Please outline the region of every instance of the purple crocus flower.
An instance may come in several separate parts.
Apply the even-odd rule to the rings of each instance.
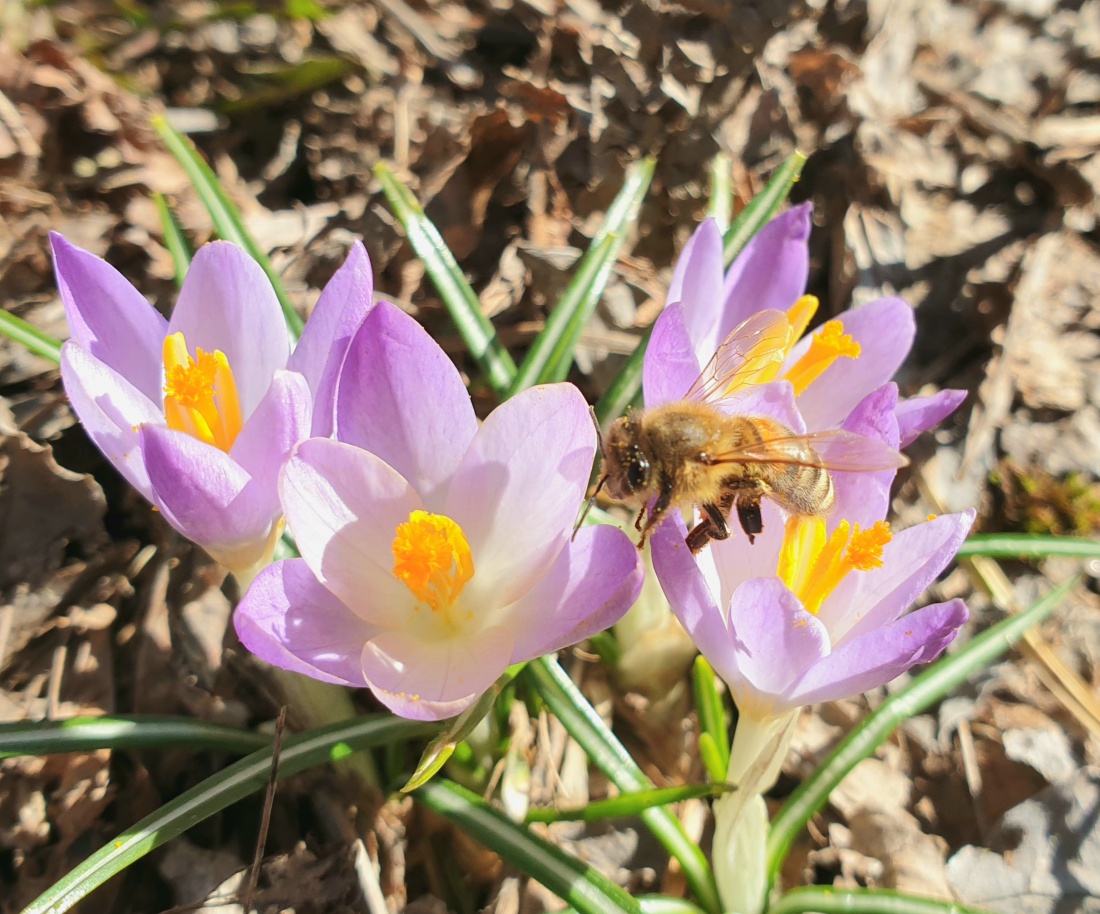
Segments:
[[[197,251],[170,320],[165,320],[115,268],[55,233],[51,237],[57,281],[72,335],[61,351],[62,380],[74,410],[92,440],[130,483],[159,508],[170,524],[238,576],[248,581],[257,566],[269,559],[282,524],[276,480],[293,445],[310,436],[331,434],[334,385],[351,335],[372,305],[372,273],[365,249],[358,243],[323,292],[294,352],[272,284],[255,261],[233,244],[215,241]]]
[[[714,543],[694,557],[684,543],[685,527],[678,517],[660,528],[652,540],[655,569],[672,609],[716,671],[728,683],[740,713],[753,721],[772,720],[799,706],[851,696],[889,682],[914,665],[934,659],[954,637],[969,613],[960,599],[906,611],[952,559],[969,531],[975,512],[941,516],[893,534],[884,520],[889,506],[890,472],[836,474],[837,505],[830,519],[793,517],[785,522],[771,502],[763,501],[764,529],[750,548],[739,538]],[[859,403],[842,425],[845,429],[898,446],[897,391],[889,384]]]
[[[749,243],[727,271],[723,267],[723,236],[714,220],[706,220],[692,236],[678,260],[667,296],[668,306],[658,320],[646,353],[645,392],[647,407],[681,397],[728,334],[751,315],[767,308],[786,312],[795,331],[787,357],[765,381],[785,379],[793,385],[797,404],[811,431],[838,427],[863,397],[890,381],[908,354],[916,332],[912,309],[901,298],[885,298],[847,311],[809,335],[803,335],[818,306],[816,298],[804,294],[809,268],[808,242],[812,218],[811,203],[790,208],[767,224]],[[965,391],[945,390],[932,396],[901,402],[897,409],[902,447],[954,411],[965,397]]]
[[[527,389],[500,406],[479,426],[459,372],[418,323],[393,306],[381,301],[370,313],[351,344],[336,391],[336,440],[311,439],[300,444],[286,466],[281,483],[282,504],[303,558],[277,562],[261,572],[238,607],[234,622],[244,646],[274,665],[329,682],[371,689],[382,703],[404,717],[433,720],[454,716],[471,705],[508,667],[578,641],[615,623],[639,594],[643,572],[637,552],[622,530],[603,525],[571,531],[587,485],[597,441],[586,402],[573,385],[557,384]]]

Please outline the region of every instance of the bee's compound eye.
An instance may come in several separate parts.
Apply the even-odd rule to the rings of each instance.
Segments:
[[[630,449],[627,471],[627,480],[633,492],[647,488],[650,470],[649,460],[638,446],[634,445]]]

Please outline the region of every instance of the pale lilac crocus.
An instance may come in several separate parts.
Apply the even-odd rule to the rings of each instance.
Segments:
[[[865,396],[890,381],[910,351],[916,330],[912,309],[902,298],[884,298],[844,312],[811,333],[804,334],[818,306],[817,298],[804,294],[809,270],[808,242],[812,220],[811,203],[793,207],[768,223],[748,244],[727,271],[723,265],[723,238],[715,220],[707,220],[696,230],[677,261],[666,302],[647,349],[644,377],[645,400],[647,407],[681,398],[728,334],[749,316],[767,308],[786,312],[794,331],[787,357],[763,380],[790,382],[798,408],[811,431],[838,427]],[[954,411],[966,396],[964,391],[945,390],[931,396],[901,401],[896,408],[902,447]]]
[[[56,277],[72,336],[61,349],[61,377],[73,408],[89,436],[126,479],[160,510],[169,523],[245,582],[270,556],[282,525],[277,485],[279,473],[294,444],[310,436],[331,434],[334,385],[350,338],[372,304],[372,273],[365,249],[358,243],[323,292],[293,353],[287,326],[271,283],[258,264],[235,245],[225,242],[209,243],[196,253],[169,321],[164,319],[114,267],[56,234],[51,235]]]
[[[640,589],[643,571],[635,547],[617,527],[591,526],[571,534],[587,485],[597,440],[586,402],[573,385],[555,384],[525,390],[494,410],[480,427],[458,370],[416,321],[382,301],[369,314],[352,343],[336,391],[336,440],[311,439],[298,446],[284,472],[280,489],[288,523],[303,557],[274,563],[259,575],[237,609],[234,622],[243,644],[267,662],[328,682],[369,689],[390,709],[408,718],[434,720],[454,716],[470,706],[509,666],[567,646],[609,626],[632,604]]]
[[[727,682],[742,717],[757,721],[776,719],[799,706],[852,696],[887,683],[913,666],[934,659],[954,637],[967,618],[966,605],[958,599],[908,612],[909,608],[953,558],[973,523],[974,511],[938,517],[894,533],[885,521],[893,471],[836,474],[837,505],[829,519],[793,517],[786,521],[769,501],[763,501],[764,529],[751,547],[739,538],[713,543],[694,557],[684,543],[685,526],[677,516],[653,536],[653,564],[673,610],[718,674]],[[897,447],[896,389],[890,384],[858,404],[842,427]]]

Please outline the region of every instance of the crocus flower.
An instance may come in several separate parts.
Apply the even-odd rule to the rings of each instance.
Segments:
[[[793,331],[785,359],[758,382],[785,380],[791,383],[798,407],[812,431],[838,427],[864,397],[889,382],[910,351],[916,329],[912,310],[901,298],[885,298],[847,311],[805,336],[805,332],[818,306],[816,297],[804,295],[809,266],[808,242],[812,217],[811,203],[793,207],[771,221],[749,243],[726,272],[723,266],[723,236],[713,219],[703,223],[688,242],[677,263],[667,298],[667,306],[658,321],[647,349],[645,365],[645,397],[647,407],[681,398],[728,334],[751,315],[766,308],[787,312]],[[902,447],[952,413],[966,395],[964,391],[946,390],[932,396],[904,401],[897,406]]]
[[[358,244],[324,290],[294,352],[273,286],[256,262],[231,243],[214,241],[197,251],[170,320],[165,320],[116,269],[55,233],[51,237],[57,281],[72,335],[61,351],[62,380],[74,410],[92,440],[130,483],[159,508],[171,525],[244,580],[269,557],[282,526],[277,487],[278,474],[293,445],[312,435],[331,434],[334,384],[351,335],[371,306],[372,275],[365,249]]]
[[[499,406],[479,427],[459,372],[415,320],[382,301],[369,314],[352,343],[336,391],[336,440],[311,439],[299,445],[286,466],[281,483],[282,506],[303,557],[277,562],[261,572],[238,607],[234,621],[243,644],[269,663],[329,682],[371,689],[382,703],[404,717],[434,720],[456,715],[470,705],[511,665],[569,645],[614,623],[641,590],[642,570],[636,550],[622,531],[602,525],[571,531],[587,486],[597,440],[586,403],[573,385],[557,384],[528,389]]]
[[[738,539],[713,543],[694,557],[684,543],[685,526],[678,517],[663,525],[652,539],[654,567],[674,612],[719,675],[727,682],[742,717],[757,721],[777,718],[802,705],[849,697],[889,682],[914,665],[934,659],[954,637],[967,618],[967,607],[959,600],[906,611],[953,558],[972,524],[974,511],[942,516],[895,533],[885,521],[893,472],[836,474],[837,506],[829,519],[793,517],[785,522],[771,503],[763,502],[764,529],[750,548]],[[859,403],[842,427],[897,447],[896,389],[888,385]]]

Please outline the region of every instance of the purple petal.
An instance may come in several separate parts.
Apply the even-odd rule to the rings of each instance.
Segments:
[[[932,605],[909,614],[886,626],[877,628],[847,642],[808,670],[792,687],[785,697],[787,707],[793,707],[854,696],[892,681],[914,665],[931,661],[952,641],[968,617],[968,609],[960,599],[948,603]]]
[[[453,478],[448,493],[445,513],[465,530],[477,573],[466,589],[472,604],[508,605],[524,594],[548,571],[569,538],[586,491],[595,451],[595,433],[586,401],[572,384],[553,384],[526,389],[495,409],[478,431]]]
[[[967,391],[948,389],[929,396],[909,398],[899,402],[895,411],[899,429],[901,447],[906,447],[922,433],[936,426],[959,407],[967,396]]]
[[[890,491],[897,470],[890,469],[876,472],[836,472],[832,473],[836,496],[836,507],[833,513],[834,521],[847,520],[865,529],[887,517],[890,505]],[[859,403],[842,425],[845,430],[882,441],[896,449],[899,442],[897,421],[894,413],[898,399],[897,386],[891,382],[870,394]]]
[[[971,510],[957,515],[945,515],[898,532],[883,550],[883,565],[873,571],[849,574],[822,606],[820,616],[832,632],[835,643],[843,643],[866,632],[890,623],[901,616],[931,584],[954,557],[969,532],[976,512]]]
[[[739,709],[755,717],[762,711],[773,713],[781,709],[773,705],[775,697],[782,695],[796,679],[828,655],[831,647],[829,633],[819,619],[806,611],[796,597],[775,577],[748,580],[738,588],[731,599],[729,621],[729,639],[737,659],[738,670],[745,683],[743,693],[739,694],[730,683]]]
[[[373,273],[368,255],[362,243],[356,240],[343,264],[326,285],[306,323],[303,333],[290,357],[288,367],[304,375],[314,398],[312,437],[328,437],[332,434],[335,389],[340,369],[352,338],[371,307],[373,300]]]
[[[779,557],[785,536],[786,518],[777,506],[770,500],[764,499],[761,503],[763,529],[752,544],[748,542],[735,513],[730,516],[730,536],[726,541],[712,542],[708,548],[715,566],[719,589],[718,600],[721,605],[727,605],[736,589],[750,579],[776,576]]]
[[[288,462],[281,478],[280,494],[287,521],[305,561],[319,581],[355,613],[372,624],[391,626],[414,601],[408,589],[393,575],[393,541],[398,525],[407,522],[412,511],[423,507],[419,497],[403,477],[373,454],[339,442],[315,437],[300,444]]]
[[[450,480],[479,429],[469,395],[455,366],[427,332],[413,319],[388,302],[379,302],[362,323],[348,350],[336,392],[336,438],[376,454],[409,481],[432,511],[441,506]]]
[[[276,372],[266,395],[244,425],[230,452],[231,457],[245,469],[270,496],[273,510],[278,513],[278,476],[293,447],[309,436],[312,400],[306,378],[295,372],[281,370]]]
[[[808,241],[812,224],[812,204],[806,203],[790,209],[769,222],[746,246],[727,272],[721,299],[708,309],[700,308],[687,314],[687,326],[700,362],[705,363],[730,332],[752,314],[768,309],[786,311],[804,294],[809,270]]]
[[[861,354],[856,358],[839,358],[818,377],[798,398],[799,409],[809,420],[813,430],[837,427],[866,395],[890,381],[909,353],[915,333],[915,323],[912,308],[900,298],[887,298],[845,312],[839,316],[845,330],[861,347]],[[810,346],[809,334],[794,348],[787,364],[793,364]]]
[[[360,619],[317,581],[302,559],[292,559],[274,563],[261,571],[239,604],[234,615],[234,624],[241,641],[248,650],[269,664],[320,680],[358,688],[367,686],[361,667],[362,647],[378,630]]]
[[[91,439],[107,458],[132,485],[152,502],[152,489],[141,453],[137,428],[146,423],[164,423],[162,411],[125,378],[70,340],[63,344],[60,357],[62,380],[73,409]]]
[[[513,647],[513,635],[506,627],[500,626],[479,631],[475,637],[447,639],[425,638],[413,631],[389,631],[378,634],[364,648],[361,661],[365,677],[380,701],[399,715],[413,719],[436,720],[459,713],[490,687],[507,668]]]
[[[715,312],[722,298],[724,280],[723,237],[716,221],[709,217],[696,230],[683,249],[675,267],[666,298],[666,306],[682,302],[689,311],[700,309],[704,312]]]
[[[510,663],[517,663],[564,648],[606,629],[619,620],[636,600],[643,582],[644,570],[638,551],[626,535],[618,528],[600,525],[581,528],[573,540],[567,544],[550,569],[532,590],[506,610],[517,637]]]
[[[229,242],[216,241],[202,247],[196,254],[182,286],[177,305],[169,322],[168,333],[182,332],[192,357],[198,347],[208,352],[219,350],[224,353],[234,374],[243,415],[247,419],[265,394],[275,371],[286,368],[290,352],[289,338],[284,317],[270,282],[260,266],[242,250]]]
[[[735,656],[730,646],[730,636],[725,624],[723,611],[719,608],[699,566],[685,543],[686,527],[678,516],[673,515],[655,531],[651,538],[653,566],[664,592],[675,615],[689,635],[723,678],[732,684],[739,681]]]
[[[251,567],[262,558],[269,544],[273,526],[279,516],[278,504],[265,489],[226,453],[185,433],[146,424],[140,428],[140,442],[155,501],[167,520],[184,536],[201,546],[230,571],[239,571]]]
[[[665,308],[657,318],[646,351],[643,364],[643,383],[644,401],[647,408],[682,399],[700,374],[701,367],[692,347],[684,322],[683,305],[674,304]]]
[[[71,244],[60,234],[52,232],[50,236],[57,282],[72,337],[86,351],[123,377],[147,398],[157,403],[162,400],[162,346],[168,323],[117,270],[101,258]]]

